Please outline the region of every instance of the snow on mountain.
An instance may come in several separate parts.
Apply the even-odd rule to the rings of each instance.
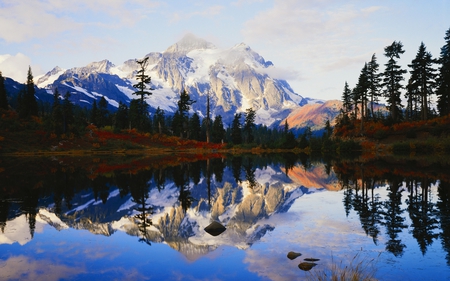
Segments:
[[[252,108],[257,112],[256,123],[271,125],[281,121],[293,110],[307,103],[307,100],[295,92],[286,81],[269,75],[276,68],[271,62],[266,60],[243,42],[228,49],[219,49],[211,43],[189,34],[171,46],[161,53],[154,52],[147,54],[149,64],[146,70],[153,80],[150,86],[152,94],[147,100],[151,113],[159,106],[169,114],[173,114],[177,108],[176,104],[180,93],[183,89],[187,90],[193,100],[198,101],[192,105],[192,112],[198,112],[201,116],[206,116],[206,103],[209,94],[213,116],[221,115],[225,124],[229,124],[236,112],[245,112],[247,108]],[[111,109],[117,108],[119,101],[129,105],[130,99],[137,98],[133,94],[136,90],[131,86],[136,83],[135,77],[138,66],[133,58],[117,66],[107,60],[91,63],[83,67],[77,67],[66,70],[56,68],[38,79],[38,87],[45,87],[51,94],[56,87],[62,95],[68,90],[72,95],[71,100],[83,106],[91,106],[94,100],[98,100],[103,95],[110,104]]]

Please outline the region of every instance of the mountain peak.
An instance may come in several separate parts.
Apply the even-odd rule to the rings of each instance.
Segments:
[[[215,45],[201,38],[197,37],[191,33],[187,33],[183,38],[173,45],[168,48],[165,52],[166,53],[181,53],[186,54],[191,51],[193,50],[202,49],[216,49]]]

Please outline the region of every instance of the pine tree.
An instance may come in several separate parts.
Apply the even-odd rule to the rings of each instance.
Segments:
[[[127,105],[119,101],[119,104],[117,112],[115,114],[115,129],[118,130],[126,129],[128,127],[129,121],[128,113],[128,109]]]
[[[379,101],[381,84],[381,75],[382,74],[378,73],[379,69],[379,64],[377,63],[377,59],[375,54],[373,54],[371,60],[367,65],[367,71],[368,93],[368,97],[370,97],[371,111],[371,115],[373,119],[374,115],[374,103]]]
[[[5,82],[4,84],[5,80],[3,76],[2,77],[2,73],[0,70],[0,109],[2,109],[7,110],[8,108],[7,91],[6,93]]]
[[[405,52],[403,49],[403,43],[394,41],[391,45],[385,47],[385,56],[389,59],[385,66],[385,72],[383,73],[383,77],[384,95],[386,97],[391,117],[395,123],[397,121],[400,119],[402,104],[401,106],[400,90],[404,87],[399,83],[404,80],[403,74],[407,71],[402,69],[397,63],[396,58],[399,59],[401,54]]]
[[[343,102],[342,109],[344,114],[348,114],[352,109],[352,90],[350,89],[348,84],[346,80],[344,87],[344,90],[342,96],[342,104]]]
[[[63,125],[63,133],[65,133],[69,132],[70,128],[74,121],[73,106],[72,101],[71,103],[70,98],[71,94],[67,91],[64,97],[62,105]]]
[[[63,117],[62,108],[60,102],[60,95],[58,89],[59,88],[55,88],[53,96],[53,100],[51,117],[52,129],[55,134],[60,135],[63,131]]]
[[[428,120],[429,101],[428,97],[432,95],[434,91],[435,86],[436,70],[432,66],[437,61],[433,59],[431,53],[426,51],[426,47],[422,41],[416,56],[412,61],[412,63],[408,65],[411,69],[410,74],[411,74],[408,86],[408,93],[413,94],[413,93],[418,94],[421,106],[421,120]]]
[[[255,121],[256,113],[252,108],[248,108],[246,111],[244,124],[243,129],[245,142],[248,143],[252,143],[254,140],[253,129],[255,125]]]
[[[158,108],[157,108],[153,118],[153,126],[158,133],[161,134],[165,131],[165,115],[164,110],[162,110],[158,105]]]
[[[99,126],[98,115],[98,109],[96,100],[94,100],[93,103],[90,115],[90,122],[94,125],[98,127]]]
[[[438,97],[437,107],[441,116],[446,116],[444,115],[450,114],[450,27],[446,32],[444,39],[445,39],[445,45],[441,49],[439,61],[440,65],[439,71],[439,75],[437,81],[437,90],[436,94]]]
[[[225,131],[221,115],[219,115],[215,117],[212,127],[212,142],[215,143],[220,143],[224,140],[225,136]]]
[[[240,118],[241,120],[242,114],[240,113],[236,113],[232,122],[231,133],[231,140],[233,144],[237,145],[242,143],[242,136]]]
[[[98,112],[98,118],[97,118],[99,125],[97,126],[102,127],[108,125],[109,113],[108,109],[107,108],[108,103],[104,96],[102,96],[98,104],[98,109],[97,114]]]
[[[28,118],[32,116],[37,116],[38,114],[38,105],[35,96],[35,88],[31,68],[30,66],[27,75],[27,80],[25,88],[25,90],[23,93],[19,94],[18,101],[18,108],[19,116],[22,118]]]
[[[179,130],[180,137],[184,137],[184,132],[188,131],[188,117],[187,115],[191,105],[196,102],[192,100],[191,99],[187,92],[183,89],[180,94],[180,99],[177,104],[178,108],[177,113],[178,111],[179,116],[176,117],[180,119],[179,120],[174,118],[174,123],[180,127],[176,130]]]
[[[200,119],[197,113],[194,113],[190,119],[189,120],[189,139],[196,140],[200,140],[201,127],[200,124]]]
[[[141,130],[150,129],[149,127],[150,125],[148,113],[148,105],[145,101],[145,96],[149,96],[153,94],[147,90],[147,84],[151,84],[151,77],[146,74],[146,69],[148,65],[148,61],[149,57],[146,57],[141,60],[136,60],[136,62],[139,66],[139,70],[137,72],[136,76],[136,80],[138,80],[138,83],[132,86],[138,90],[132,94],[140,97],[139,101],[139,105],[136,105],[138,115],[132,118],[136,117],[136,120],[133,120],[134,128]],[[130,104],[130,111],[131,109],[131,102]],[[151,88],[148,90],[152,90]]]

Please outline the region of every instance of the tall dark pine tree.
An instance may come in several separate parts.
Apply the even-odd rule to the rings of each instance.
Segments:
[[[33,81],[33,77],[31,69],[31,67],[29,67],[27,76],[27,80],[26,84],[25,91],[20,94],[18,98],[18,106],[19,116],[23,118],[28,118],[32,116],[37,116],[38,114],[38,105],[35,96],[35,86]]]
[[[225,131],[222,119],[223,118],[219,115],[215,117],[212,127],[212,142],[217,143],[219,143],[223,141],[225,137]]]
[[[158,133],[161,134],[165,131],[165,113],[158,105],[158,108],[157,108],[153,118],[153,126]]]
[[[63,131],[63,115],[62,108],[60,102],[60,95],[58,89],[59,88],[55,88],[53,96],[53,101],[51,117],[52,123],[52,127],[53,131],[55,134],[60,135]]]
[[[360,74],[357,85],[355,87],[353,92],[354,96],[354,100],[356,101],[355,106],[356,107],[358,106],[357,101],[359,100],[361,105],[360,109],[361,125],[361,132],[363,129],[363,125],[367,110],[367,94],[369,89],[368,72],[368,67],[366,62]]]
[[[367,71],[368,93],[368,97],[370,98],[371,112],[372,119],[374,116],[374,103],[379,101],[381,84],[381,75],[382,74],[378,73],[379,69],[379,64],[377,63],[377,59],[375,54],[373,54],[371,60],[367,65]]]
[[[437,85],[438,85],[436,94],[438,98],[437,105],[440,115],[443,116],[450,114],[450,27],[446,32],[444,39],[445,39],[445,45],[441,49],[439,61],[440,65],[439,71],[439,75],[437,81]]]
[[[72,102],[69,99],[71,95],[68,91],[64,96],[63,102],[62,105],[63,125],[63,133],[68,133],[70,129],[70,128],[74,121],[73,106]]]
[[[3,76],[2,77],[2,73],[0,70],[0,109],[8,110],[8,105],[7,94],[4,82],[5,80]]]
[[[352,91],[349,87],[348,83],[346,81],[345,83],[344,90],[342,96],[342,103],[343,101],[342,109],[344,114],[348,114],[352,109]]]
[[[384,92],[384,96],[386,97],[391,117],[394,121],[398,121],[400,118],[402,104],[401,106],[400,90],[404,87],[399,83],[404,80],[403,74],[407,71],[402,69],[397,63],[395,59],[399,59],[401,54],[405,52],[403,49],[403,45],[400,41],[398,42],[394,41],[391,45],[385,47],[385,56],[389,59],[385,66],[385,71],[383,74],[383,85],[385,89]]]
[[[136,62],[139,66],[139,70],[137,72],[136,76],[136,80],[138,80],[138,83],[132,86],[138,90],[132,94],[140,96],[140,102],[138,108],[137,124],[134,124],[134,127],[140,129],[144,129],[148,120],[148,115],[147,104],[145,101],[145,97],[153,94],[147,90],[147,84],[151,84],[151,77],[146,74],[146,69],[148,65],[148,61],[149,57],[146,57],[141,60],[136,60]],[[148,90],[152,90],[151,88]]]
[[[248,108],[246,111],[244,125],[243,129],[245,141],[247,143],[252,143],[254,140],[253,129],[255,125],[255,121],[256,113],[252,108]]]
[[[411,75],[408,86],[408,92],[411,96],[414,93],[418,95],[420,100],[421,108],[421,120],[428,120],[429,101],[428,97],[432,95],[435,87],[436,70],[432,66],[436,62],[432,57],[431,53],[426,51],[426,47],[422,41],[416,56],[412,61],[412,63],[408,65],[411,69],[410,73]]]
[[[232,122],[231,133],[231,140],[233,144],[237,145],[242,143],[242,136],[240,118],[241,120],[242,114],[240,113],[236,113]]]
[[[191,105],[196,102],[195,101],[191,99],[186,90],[182,90],[180,94],[180,99],[177,104],[178,106],[179,121],[175,120],[179,123],[176,125],[180,126],[180,137],[184,137],[184,133],[187,129],[188,125],[188,115],[187,115]]]
[[[129,121],[128,109],[127,105],[119,101],[119,104],[117,112],[115,114],[115,129],[118,130],[126,129],[128,127]]]
[[[107,108],[108,103],[104,96],[102,96],[98,104],[98,110],[97,112],[98,116],[97,121],[98,119],[98,126],[101,127],[108,125],[109,113],[108,109]]]

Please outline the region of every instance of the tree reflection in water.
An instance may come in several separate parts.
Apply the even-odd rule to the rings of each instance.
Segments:
[[[448,176],[444,173],[438,174],[422,170],[417,176],[413,175],[416,167],[403,164],[400,166],[382,162],[374,163],[362,163],[345,161],[341,163],[337,162],[333,167],[344,191],[343,203],[346,214],[348,217],[352,209],[358,214],[362,227],[367,235],[371,237],[376,245],[381,231],[381,226],[385,229],[387,237],[386,250],[399,257],[403,255],[406,247],[399,234],[409,227],[412,235],[416,241],[423,255],[436,239],[441,238],[444,248],[449,252],[448,234],[449,216],[441,214],[449,211],[449,191],[441,186],[448,186],[445,180]],[[375,190],[385,186],[388,193],[384,200],[381,200],[380,191]],[[437,186],[438,201],[430,196],[432,186]],[[407,225],[407,215],[412,224]],[[450,262],[449,254],[446,261]],[[428,174],[434,174],[432,179]]]
[[[117,189],[121,198],[129,198],[134,205],[133,216],[138,227],[140,242],[151,244],[152,215],[157,207],[150,197],[151,192],[162,193],[173,183],[178,191],[175,203],[185,216],[189,209],[212,212],[212,206],[218,195],[218,190],[226,185],[231,189],[244,182],[256,192],[265,188],[258,185],[256,170],[270,166],[283,167],[285,175],[288,175],[293,167],[300,166],[306,171],[313,167],[313,163],[325,161],[326,175],[334,174],[339,181],[342,190],[344,210],[348,217],[354,211],[359,218],[363,231],[372,239],[374,244],[378,244],[382,235],[386,238],[385,246],[386,250],[399,257],[405,254],[406,244],[401,238],[408,228],[408,234],[416,241],[423,256],[436,240],[440,240],[443,248],[447,253],[447,262],[450,266],[450,179],[447,172],[449,168],[443,166],[426,168],[413,166],[408,171],[408,165],[403,162],[400,166],[381,161],[375,162],[363,162],[325,158],[312,160],[308,155],[280,154],[276,155],[234,155],[227,158],[222,157],[167,165],[162,165],[159,161],[131,160],[129,165],[108,163],[109,159],[95,159],[87,163],[87,159],[78,160],[61,158],[42,159],[16,164],[10,159],[4,160],[1,164],[4,171],[0,174],[2,185],[0,192],[0,228],[3,232],[9,221],[23,214],[26,216],[31,237],[34,236],[37,214],[40,208],[50,208],[62,221],[77,220],[84,216],[94,223],[106,223],[111,216],[116,220],[127,214],[99,208],[111,201],[110,195],[112,190]],[[98,207],[95,212],[77,211],[83,198],[91,193]],[[171,226],[175,228],[181,225],[181,221]],[[183,233],[183,239],[188,239],[189,234]],[[171,224],[169,216],[164,223]],[[172,235],[178,235],[182,232],[174,231]],[[170,235],[161,230],[164,235]],[[229,185],[233,181],[234,187]]]

